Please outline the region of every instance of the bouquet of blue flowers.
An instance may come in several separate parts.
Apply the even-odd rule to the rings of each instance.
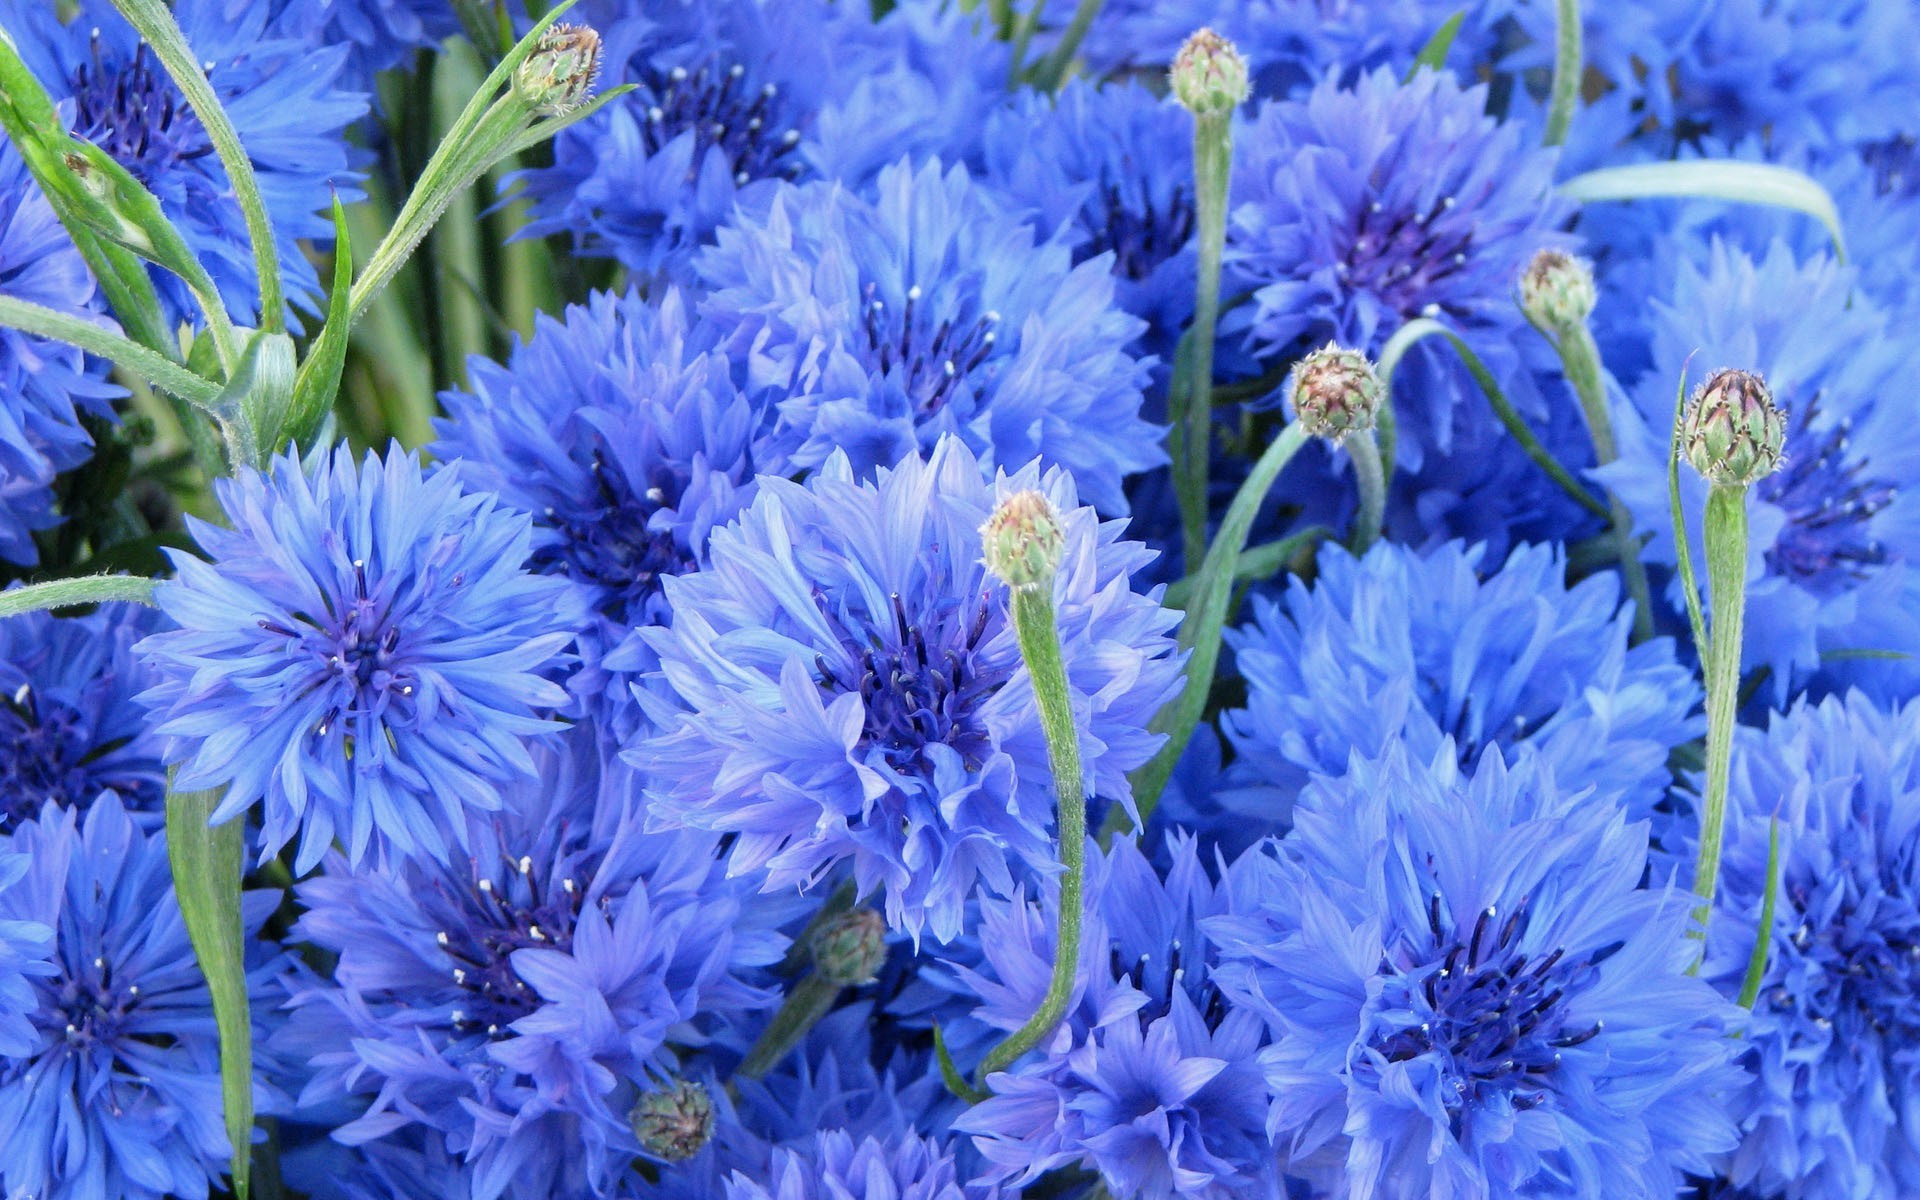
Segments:
[[[1920,8],[1888,0],[0,0],[0,1194],[13,1200],[1847,1200],[1920,1195],[1920,487],[1920,212]]]

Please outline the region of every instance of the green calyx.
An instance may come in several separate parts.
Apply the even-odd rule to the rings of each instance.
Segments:
[[[1247,62],[1233,43],[1208,28],[1202,28],[1190,36],[1181,48],[1173,62],[1170,75],[1172,90],[1182,105],[1196,115],[1226,114],[1248,99],[1250,88]]]
[[[559,116],[574,111],[588,99],[598,72],[601,44],[598,34],[590,27],[563,24],[553,26],[544,32],[535,48],[513,73],[514,92],[530,107],[543,116]]]
[[[1003,498],[980,529],[984,563],[992,573],[1016,591],[1034,590],[1050,585],[1064,554],[1064,535],[1059,514],[1049,499],[1039,491],[1025,490]]]
[[[1709,483],[1722,487],[1744,487],[1770,475],[1780,464],[1786,436],[1786,416],[1775,404],[1766,383],[1755,373],[1725,368],[1709,378],[1696,393],[1683,422],[1682,440],[1687,460]]]
[[[1295,368],[1289,397],[1296,416],[1306,431],[1313,436],[1339,442],[1354,434],[1372,430],[1375,425],[1385,388],[1373,364],[1361,352],[1330,344],[1305,356]]]

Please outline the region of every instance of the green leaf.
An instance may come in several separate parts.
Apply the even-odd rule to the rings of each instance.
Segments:
[[[154,580],[144,577],[120,575],[96,575],[77,578],[48,581],[0,591],[0,618],[33,611],[81,606],[112,601],[125,601],[153,604]]]
[[[978,1103],[988,1098],[988,1093],[975,1089],[958,1069],[947,1048],[940,1026],[936,1022],[933,1026],[934,1051],[943,1083],[951,1094],[970,1103]]]
[[[335,402],[350,341],[353,262],[346,211],[336,196],[332,205],[335,229],[334,272],[326,321],[299,369],[287,421],[275,439],[275,451],[288,443],[304,448]]]
[[[1820,221],[1828,231],[1840,261],[1846,262],[1845,237],[1837,208],[1830,194],[1817,181],[1796,170],[1772,164],[1730,160],[1696,160],[1651,162],[1596,169],[1562,183],[1559,190],[1565,197],[1579,203],[1660,198],[1709,199],[1774,206],[1799,211]]]
[[[253,332],[228,384],[214,404],[226,436],[230,459],[234,464],[263,467],[270,456],[270,439],[284,423],[291,403],[295,380],[295,351],[289,335],[263,330]]]
[[[1685,409],[1687,368],[1683,366],[1678,386],[1668,462],[1668,489],[1671,523],[1675,540],[1677,572],[1681,582],[1696,654],[1704,663],[1708,654],[1708,640],[1696,575],[1693,566],[1690,537],[1682,504],[1679,481],[1679,463],[1681,456],[1681,433]]]
[[[1749,959],[1737,1001],[1741,1007],[1752,1011],[1763,980],[1772,937],[1779,876],[1779,823],[1777,817],[1770,821],[1768,855],[1766,865],[1767,880],[1764,890],[1755,946]]]
[[[202,407],[211,405],[220,392],[220,386],[183,368],[171,359],[95,323],[10,296],[0,295],[0,325],[71,344],[105,359],[173,395]]]
[[[170,785],[166,801],[166,832],[173,879],[184,923],[203,974],[208,980],[220,1042],[220,1059],[225,1125],[231,1145],[233,1191],[238,1200],[247,1200],[253,1118],[251,1024],[244,960],[244,937],[241,909],[241,879],[245,822],[236,818],[214,827],[208,824],[220,798],[219,793],[174,791]]]
[[[1408,82],[1423,68],[1439,71],[1443,69],[1446,58],[1467,14],[1467,10],[1463,9],[1456,12],[1444,21],[1416,56],[1405,77]]]

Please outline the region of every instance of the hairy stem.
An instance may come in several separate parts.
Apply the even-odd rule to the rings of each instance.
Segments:
[[[1577,398],[1595,450],[1596,465],[1604,466],[1618,459],[1617,447],[1606,403],[1599,351],[1588,328],[1583,324],[1554,341],[1566,376]],[[1630,515],[1624,504],[1615,496],[1609,495],[1611,532],[1625,584],[1635,607],[1632,639],[1637,643],[1654,636],[1651,591]]]
[[[1693,888],[1701,900],[1695,911],[1696,935],[1704,939],[1719,872],[1735,713],[1739,703],[1741,649],[1748,540],[1745,487],[1714,486],[1708,495],[1705,532],[1710,614],[1705,659],[1706,705],[1707,709],[1706,770],[1699,851]]]
[[[1583,70],[1582,26],[1579,0],[1557,0],[1557,28],[1556,51],[1543,144],[1550,146],[1561,146],[1566,140],[1578,100]]]
[[[1368,547],[1379,538],[1383,526],[1386,494],[1386,477],[1377,443],[1370,429],[1348,438],[1344,444],[1352,463],[1359,494],[1359,504],[1351,536],[1351,550],[1356,555],[1364,554]]]
[[[1181,407],[1175,412],[1175,484],[1182,513],[1183,543],[1187,570],[1194,570],[1205,554],[1214,346],[1218,315],[1221,266],[1225,236],[1226,208],[1231,162],[1231,112],[1195,115],[1194,156],[1198,263],[1189,373]]]

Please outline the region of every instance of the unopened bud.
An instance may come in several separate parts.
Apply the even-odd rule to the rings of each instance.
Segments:
[[[1590,266],[1582,260],[1559,250],[1548,248],[1537,252],[1521,275],[1519,288],[1521,309],[1533,324],[1558,336],[1583,326],[1595,307],[1597,296]]]
[[[1060,517],[1050,500],[1039,491],[1027,490],[1003,498],[980,529],[983,545],[983,560],[990,571],[1018,592],[1050,585],[1064,554],[1064,538]]]
[[[1331,342],[1303,358],[1294,368],[1290,400],[1296,416],[1309,434],[1338,443],[1353,434],[1373,429],[1385,389],[1372,363],[1359,351],[1343,348]]]
[[[711,1096],[702,1084],[680,1079],[670,1087],[643,1095],[631,1111],[630,1122],[636,1137],[648,1153],[667,1162],[683,1161],[696,1155],[711,1138],[714,1126],[714,1112]]]
[[[1685,416],[1681,435],[1688,462],[1709,482],[1718,486],[1746,486],[1772,473],[1780,462],[1786,437],[1786,417],[1774,403],[1769,389],[1759,374],[1725,368],[1713,374],[1697,391]]]
[[[1246,100],[1249,94],[1249,75],[1246,61],[1232,42],[1207,28],[1201,28],[1191,35],[1177,53],[1171,68],[1171,87],[1181,104],[1196,115],[1210,115],[1230,112]]]
[[[514,90],[523,101],[543,116],[560,116],[578,107],[590,96],[598,69],[601,45],[599,35],[589,26],[555,25],[544,32],[527,58],[520,63],[513,76]]]
[[[810,947],[815,967],[826,980],[840,986],[859,986],[872,982],[886,958],[886,925],[881,915],[872,908],[860,907],[837,914],[824,922],[815,933]]]

